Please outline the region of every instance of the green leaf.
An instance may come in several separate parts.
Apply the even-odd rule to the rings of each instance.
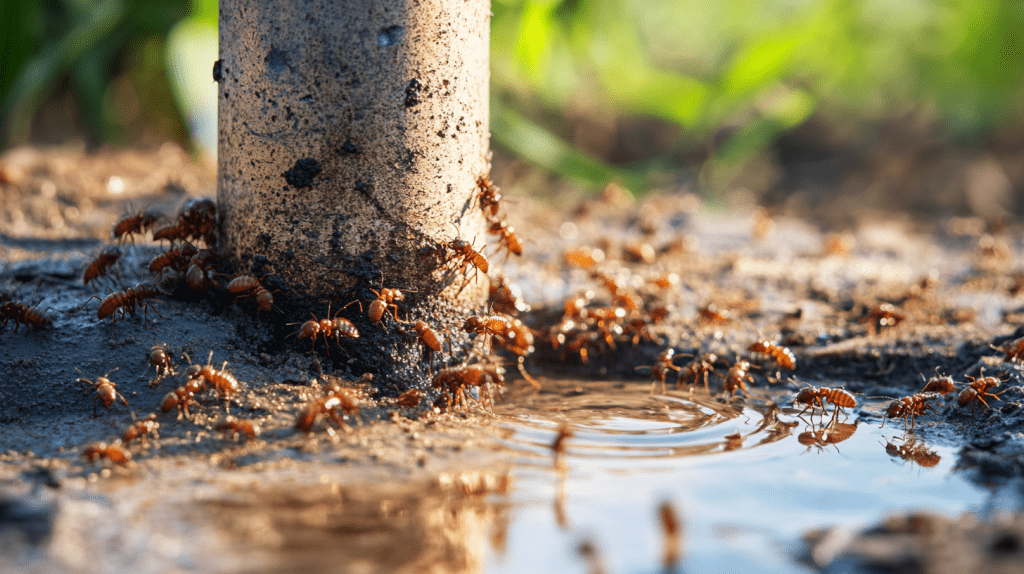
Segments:
[[[609,166],[577,149],[526,118],[511,108],[498,102],[491,102],[491,118],[492,136],[498,143],[531,162],[550,171],[583,183],[594,189],[600,189],[611,182],[617,182],[632,193],[641,188],[642,178],[639,174]]]
[[[783,35],[765,38],[750,45],[736,56],[723,81],[723,89],[726,94],[742,94],[776,81],[788,70],[800,45],[800,37]]]

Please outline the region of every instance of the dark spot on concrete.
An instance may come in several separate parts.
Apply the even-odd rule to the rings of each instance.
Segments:
[[[253,262],[251,268],[251,273],[255,275],[260,275],[264,273],[267,266],[270,266],[270,262],[268,258],[262,255],[258,255],[253,258]]]
[[[452,184],[447,184],[447,193],[452,193],[454,188]]]
[[[4,539],[21,539],[34,546],[39,546],[49,539],[54,525],[57,509],[54,503],[46,503],[34,497],[17,498],[4,495],[0,497],[0,534],[5,534]]]
[[[405,157],[400,160],[401,167],[408,171],[413,169],[414,164],[416,155],[412,150],[406,150]]]
[[[290,249],[282,252],[281,256],[285,263],[289,263],[295,258],[295,254],[293,250]]]
[[[218,60],[214,62],[212,74],[213,74],[213,80],[218,83],[222,81],[222,60]]]
[[[365,193],[369,191],[369,189],[370,189],[368,185],[361,181],[357,181],[354,186],[355,190]]]
[[[268,74],[273,80],[277,81],[282,73],[292,70],[286,52],[276,47],[271,47],[271,49],[264,59],[267,69]]]
[[[377,39],[378,46],[383,47],[389,47],[398,44],[401,40],[404,33],[404,27],[396,25],[384,28],[383,28],[378,32]]]
[[[414,78],[409,83],[405,91],[405,105],[408,109],[421,103],[421,94],[423,87],[419,80]]]
[[[62,487],[62,481],[60,476],[55,471],[43,466],[38,466],[21,473],[22,478],[37,485],[43,485],[55,490]]]
[[[271,240],[271,234],[263,232],[258,235],[258,239],[264,248],[269,248]]]
[[[320,174],[322,169],[318,161],[313,158],[305,158],[296,161],[292,169],[286,171],[283,175],[288,184],[298,189],[311,187],[313,182],[313,178]]]
[[[277,275],[269,275],[261,279],[261,282],[265,288],[271,291],[277,291],[288,292],[289,287],[283,278]]]
[[[358,147],[349,140],[348,140],[339,148],[339,152],[344,154],[351,155],[357,155],[362,151]]]
[[[1020,551],[1021,547],[1021,540],[1013,533],[1003,533],[994,540],[991,547],[991,552],[998,554],[1011,554]]]

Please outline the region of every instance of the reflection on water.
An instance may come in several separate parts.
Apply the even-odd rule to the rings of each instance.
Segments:
[[[896,439],[891,442],[885,443],[885,451],[889,456],[914,463],[922,467],[931,468],[939,464],[941,460],[941,456],[933,450],[930,449],[928,445],[912,437],[900,440]]]
[[[895,434],[841,415],[834,425],[796,416],[800,412],[760,399],[720,403],[702,392],[648,395],[646,385],[568,382],[547,384],[543,392],[509,397],[494,410],[505,429],[501,447],[512,452],[512,489],[496,500],[511,507],[501,550],[494,548],[484,566],[490,572],[566,571],[570,572],[737,571],[780,572],[807,571],[797,560],[799,534],[810,528],[824,525],[869,523],[891,511],[913,508],[956,514],[983,502],[984,492],[952,473],[952,448],[924,444],[912,435]]]
[[[320,459],[294,460],[275,471],[218,471],[212,476],[179,477],[181,488],[163,487],[147,521],[173,531],[139,533],[119,519],[130,511],[99,513],[95,501],[66,500],[54,530],[51,561],[35,569],[40,572],[89,571],[161,572],[178,569],[206,572],[610,572],[801,572],[809,568],[796,560],[803,532],[824,526],[868,524],[894,511],[929,510],[954,515],[983,504],[985,493],[952,473],[952,448],[923,443],[919,437],[859,422],[852,416],[811,413],[806,418],[763,397],[717,402],[702,391],[648,394],[648,385],[607,382],[549,381],[540,393],[525,388],[494,408],[499,431],[495,447],[506,468],[446,474],[426,483],[397,479],[384,484],[348,483],[330,472],[347,464]],[[130,533],[136,542],[119,552],[109,550]],[[113,496],[135,505],[142,497]],[[125,488],[148,489],[143,480]]]
[[[264,488],[252,486],[207,500],[204,510],[220,521],[221,530],[247,547],[253,572],[360,572],[365,573],[478,572],[483,569],[489,528],[504,521],[505,506],[487,503],[485,495],[505,493],[508,487],[507,475],[468,472],[453,476],[444,474],[437,483],[381,487],[361,485],[357,488],[337,484],[303,485],[290,491],[278,484]],[[492,548],[504,547],[503,533],[491,537]]]

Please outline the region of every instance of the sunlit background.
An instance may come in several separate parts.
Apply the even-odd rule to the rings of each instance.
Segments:
[[[860,194],[882,209],[916,209],[942,214],[974,213],[992,218],[1021,212],[1024,181],[1024,2],[1010,0],[492,0],[492,146],[501,157],[585,190],[600,190],[611,181],[636,194],[687,188],[710,199],[739,196],[767,204],[843,207],[827,197]],[[216,153],[216,88],[210,70],[217,53],[217,0],[7,0],[0,5],[0,31],[5,39],[0,77],[3,146],[70,143],[80,146],[155,146],[172,139],[198,155]]]

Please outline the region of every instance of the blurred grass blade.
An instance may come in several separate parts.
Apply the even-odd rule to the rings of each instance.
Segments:
[[[795,53],[800,45],[800,38],[794,36],[776,35],[764,39],[748,47],[736,57],[723,82],[725,95],[740,95],[774,82],[784,74],[793,63]]]
[[[552,7],[540,2],[530,1],[525,4],[521,17],[519,32],[515,50],[516,57],[521,63],[526,72],[530,75],[530,79],[535,82],[539,80],[548,64],[548,58],[551,46],[551,29],[553,22],[550,12]]]
[[[598,160],[578,150],[510,108],[498,102],[491,102],[491,124],[493,139],[517,155],[539,166],[564,176],[578,180],[595,189],[600,189],[611,182],[617,182],[634,194],[640,189],[643,181],[640,174],[606,165]]]
[[[125,18],[125,5],[123,0],[102,0],[83,11],[71,29],[55,43],[48,46],[26,63],[7,96],[2,109],[4,118],[3,133],[6,145],[17,140],[27,131],[35,110],[47,96],[62,73],[67,71],[79,57],[117,27]]]

